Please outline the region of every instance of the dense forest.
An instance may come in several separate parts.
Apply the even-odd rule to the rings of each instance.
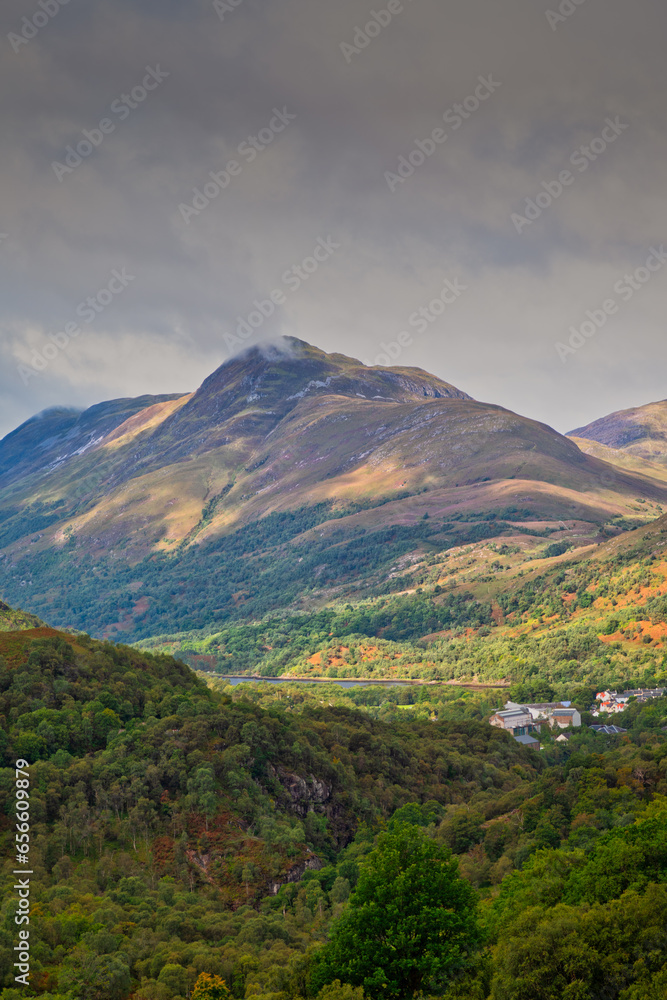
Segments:
[[[433,687],[369,688],[348,691],[332,685],[230,685],[213,675],[207,684],[176,659],[41,628],[0,633],[4,874],[6,887],[14,884],[15,762],[30,763],[31,986],[13,984],[17,900],[10,890],[3,897],[0,942],[1,1000],[37,995],[49,1000],[163,1000],[263,996],[278,1000],[429,996],[518,1000],[554,997],[647,1000],[664,994],[667,848],[667,699],[632,705],[618,720],[628,734],[608,737],[582,727],[563,745],[545,736],[543,752],[527,749],[487,723],[494,695]],[[584,686],[574,693],[583,703],[592,693]]]
[[[14,981],[19,900],[10,888],[3,897],[0,945],[1,1000],[37,995],[49,1000],[214,1000],[260,996],[275,1000],[368,1000],[440,997],[444,1000],[647,1000],[666,995],[667,880],[667,699],[631,703],[612,720],[625,732],[611,736],[591,731],[591,703],[601,687],[667,686],[667,569],[663,523],[577,550],[544,534],[522,534],[509,509],[499,518],[432,523],[434,519],[351,541],[329,527],[325,538],[298,539],[333,513],[323,508],[266,519],[262,538],[243,531],[217,541],[228,576],[205,573],[205,546],[114,569],[107,600],[121,575],[127,589],[140,572],[143,588],[154,582],[150,628],[179,608],[178,630],[123,647],[74,629],[58,631],[3,605],[0,617],[0,746],[5,885],[15,885],[15,844],[30,824],[30,986]],[[522,746],[487,720],[507,700],[569,700],[581,711],[583,725],[562,742],[543,730],[539,752]],[[329,566],[337,582],[332,600],[289,601]],[[76,625],[89,621],[107,564],[94,564]],[[65,573],[76,552],[73,539],[47,572]],[[405,682],[344,689],[337,682],[348,677]],[[17,811],[16,789],[29,771],[29,811]],[[258,674],[260,681],[232,686],[228,674]],[[284,674],[323,679],[318,684],[279,682]],[[365,579],[362,595],[340,583]]]
[[[523,699],[567,698],[573,686],[633,687],[667,681],[667,567],[664,529],[658,527],[652,535],[639,535],[623,547],[594,549],[592,554],[565,553],[556,564],[532,559],[532,550],[495,542],[460,547],[454,552],[429,557],[414,565],[409,590],[352,601],[339,600],[319,609],[230,622],[220,629],[193,630],[158,636],[138,644],[148,650],[176,653],[197,669],[224,674],[248,673],[266,677],[290,676],[336,678],[412,679],[430,682],[471,681],[512,685]]]
[[[400,593],[412,578],[394,570],[416,550],[435,555],[460,545],[471,544],[521,530],[513,523],[532,516],[529,510],[510,506],[496,514],[455,515],[447,521],[425,518],[412,525],[392,525],[378,530],[333,528],[314,536],[299,537],[325,522],[332,522],[364,508],[362,503],[342,506],[329,502],[271,515],[214,540],[196,545],[181,544],[175,553],[156,552],[139,562],[125,559],[122,544],[117,550],[90,555],[71,533],[63,548],[37,552],[22,552],[0,562],[0,588],[8,601],[16,604],[28,602],[31,610],[53,624],[98,633],[100,622],[117,622],[116,632],[133,641],[170,632],[210,628],[221,623],[257,619],[307,598],[314,593],[335,590],[356,595],[360,587],[367,596]],[[12,520],[0,525],[0,547],[12,541]],[[555,529],[547,528],[541,533],[522,529],[533,537],[546,536]]]

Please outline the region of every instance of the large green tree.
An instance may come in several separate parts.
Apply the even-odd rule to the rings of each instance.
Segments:
[[[434,842],[423,830],[408,824],[400,824],[379,837],[376,847],[361,864],[357,887],[346,910],[333,926],[329,942],[316,958],[313,979],[316,987],[336,979],[362,988],[370,998],[408,998],[424,990],[440,990],[455,973],[463,970],[478,939],[475,892],[470,885],[459,877],[458,866],[449,849]]]

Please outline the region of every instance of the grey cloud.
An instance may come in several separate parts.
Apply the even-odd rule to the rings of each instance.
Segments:
[[[334,236],[344,247],[263,324],[260,337],[291,334],[326,348],[372,359],[449,277],[460,276],[471,290],[404,351],[400,363],[426,367],[480,399],[490,399],[567,430],[611,410],[665,396],[661,377],[666,351],[662,325],[665,280],[661,274],[566,366],[553,347],[615,279],[667,236],[663,167],[665,158],[664,53],[667,12],[658,0],[588,0],[553,32],[544,13],[558,4],[531,0],[414,0],[348,64],[340,48],[384,3],[286,1],[278,6],[245,0],[221,22],[211,3],[71,1],[17,54],[5,37],[38,7],[27,0],[8,0],[2,14],[5,50],[0,69],[2,207],[0,229],[11,237],[0,244],[2,387],[1,434],[48,404],[90,403],[109,396],[189,390],[227,355],[224,335],[306,255],[318,237]],[[138,275],[134,286],[104,311],[83,339],[25,387],[15,369],[70,318],[78,303],[103,285],[112,269],[124,265]],[[606,118],[617,114],[631,127],[519,236],[509,218],[568,165],[571,152],[600,133]],[[187,226],[177,208],[237,154],[240,143],[266,126],[278,106],[298,117]],[[439,125],[450,131],[447,140],[392,195],[383,176]],[[71,174],[58,181],[50,165],[108,115],[116,128]],[[503,85],[457,130],[442,123],[443,112],[473,92],[479,76],[491,74]],[[109,110],[113,101],[141,82],[146,67],[158,64],[171,75],[123,120]]]

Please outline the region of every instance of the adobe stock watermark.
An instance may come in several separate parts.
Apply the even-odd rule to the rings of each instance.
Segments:
[[[417,139],[411,152],[398,156],[396,171],[385,171],[384,177],[392,193],[415,173],[436,151],[448,139],[449,133],[438,126],[424,139]],[[478,83],[473,92],[460,103],[455,104],[442,114],[443,121],[450,126],[452,132],[457,131],[502,84],[490,75],[486,77],[478,76]]]
[[[561,197],[567,187],[574,183],[576,177],[569,169],[561,170],[556,180],[542,181],[541,185],[543,189],[533,198],[525,199],[524,214],[512,213],[510,218],[518,234],[522,233],[526,227],[531,225],[556,201]],[[617,115],[615,119],[607,118],[600,135],[596,137],[587,145],[581,145],[569,156],[569,162],[581,173],[585,172],[629,126],[629,123],[622,123]]]
[[[264,322],[274,314],[277,307],[285,305],[288,299],[288,293],[296,293],[313,274],[341,248],[341,244],[334,241],[331,236],[318,238],[312,253],[282,273],[281,282],[288,292],[280,288],[274,288],[266,299],[255,299],[252,304],[254,308],[247,316],[237,316],[236,334],[224,334],[224,341],[231,354],[235,353],[255,332],[263,326]]]
[[[562,0],[557,11],[549,9],[545,12],[546,17],[552,31],[556,31],[559,24],[567,21],[587,0]]]
[[[202,187],[193,188],[193,198],[191,204],[180,203],[178,209],[186,225],[190,224],[192,217],[197,217],[230,185],[232,178],[241,175],[245,165],[253,162],[297,117],[284,106],[282,110],[273,108],[273,116],[266,127],[261,129],[255,136],[249,136],[237,147],[237,154],[244,159],[245,164],[233,159],[228,161],[222,170],[209,172],[209,180],[204,183]]]
[[[18,364],[17,371],[24,385],[28,385],[30,379],[39,375],[58,355],[60,351],[65,351],[73,340],[85,332],[77,322],[71,321],[65,325],[63,330],[49,336],[50,343],[45,344],[40,352],[34,348],[31,353],[30,364]],[[125,266],[113,270],[107,284],[92,295],[81,301],[75,309],[75,314],[84,324],[91,325],[128,286],[132,282],[136,280],[136,276],[127,273]]]
[[[470,288],[458,278],[452,279],[446,279],[438,295],[427,304],[414,311],[408,318],[407,325],[420,334],[424,333],[451,306]],[[376,356],[374,361],[362,359],[364,365],[368,367],[379,366],[385,367],[389,366],[398,359],[405,349],[411,347],[414,341],[412,333],[407,330],[403,330],[397,336],[396,340],[380,344],[381,352]]]
[[[59,12],[62,6],[67,4],[70,0],[39,0],[38,5],[39,9],[30,17],[24,16],[21,23],[20,33],[9,32],[7,38],[14,52],[19,53],[21,48],[35,38],[39,33]]]
[[[627,303],[650,281],[654,274],[663,269],[667,262],[667,252],[663,244],[658,248],[651,248],[645,263],[630,274],[626,274],[614,283],[613,288],[616,298],[606,298],[599,308],[585,311],[586,320],[579,326],[570,326],[568,343],[558,342],[554,345],[562,363],[566,363],[569,356],[574,354],[579,350],[606,325],[608,319],[619,311],[619,302]]]
[[[70,174],[101,145],[105,138],[116,130],[118,122],[125,120],[144,102],[150,93],[158,88],[162,82],[170,76],[169,72],[161,70],[159,64],[154,67],[146,66],[146,73],[141,83],[133,87],[129,94],[122,94],[110,104],[110,113],[118,118],[117,122],[107,116],[101,119],[95,128],[82,130],[83,138],[74,146],[69,144],[65,150],[64,162],[52,161],[52,168],[60,183],[66,175]]]
[[[385,8],[378,10],[371,10],[369,21],[362,27],[356,25],[352,43],[341,42],[339,47],[348,65],[352,62],[354,55],[360,55],[383,30],[391,24],[395,17],[403,13],[406,7],[400,0],[389,0]],[[410,4],[414,0],[405,0]]]
[[[213,0],[212,5],[218,16],[220,21],[224,21],[226,14],[234,12],[245,0]]]

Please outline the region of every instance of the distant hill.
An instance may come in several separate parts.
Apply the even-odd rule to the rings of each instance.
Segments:
[[[667,399],[642,406],[615,412],[569,433],[569,437],[598,443],[616,451],[621,451],[628,457],[667,465]]]
[[[575,443],[545,425],[472,398],[458,388],[417,368],[368,368],[356,359],[324,352],[295,338],[283,338],[277,346],[252,348],[222,365],[194,393],[111,401],[82,412],[54,410],[30,420],[0,442],[0,593],[59,625],[71,625],[98,635],[122,634],[126,640],[209,626],[351,594],[398,590],[403,563],[461,544],[518,532],[539,539],[551,533],[580,545],[594,541],[605,523],[652,520],[667,503],[667,484],[647,468],[626,469],[582,452]]]
[[[0,443],[0,486],[5,486],[34,472],[50,472],[69,460],[74,459],[100,444],[113,430],[139,413],[159,408],[160,404],[180,398],[172,395],[152,396],[147,395],[132,399],[123,399],[97,404],[84,411],[68,408],[52,408],[34,416],[4,438]]]

